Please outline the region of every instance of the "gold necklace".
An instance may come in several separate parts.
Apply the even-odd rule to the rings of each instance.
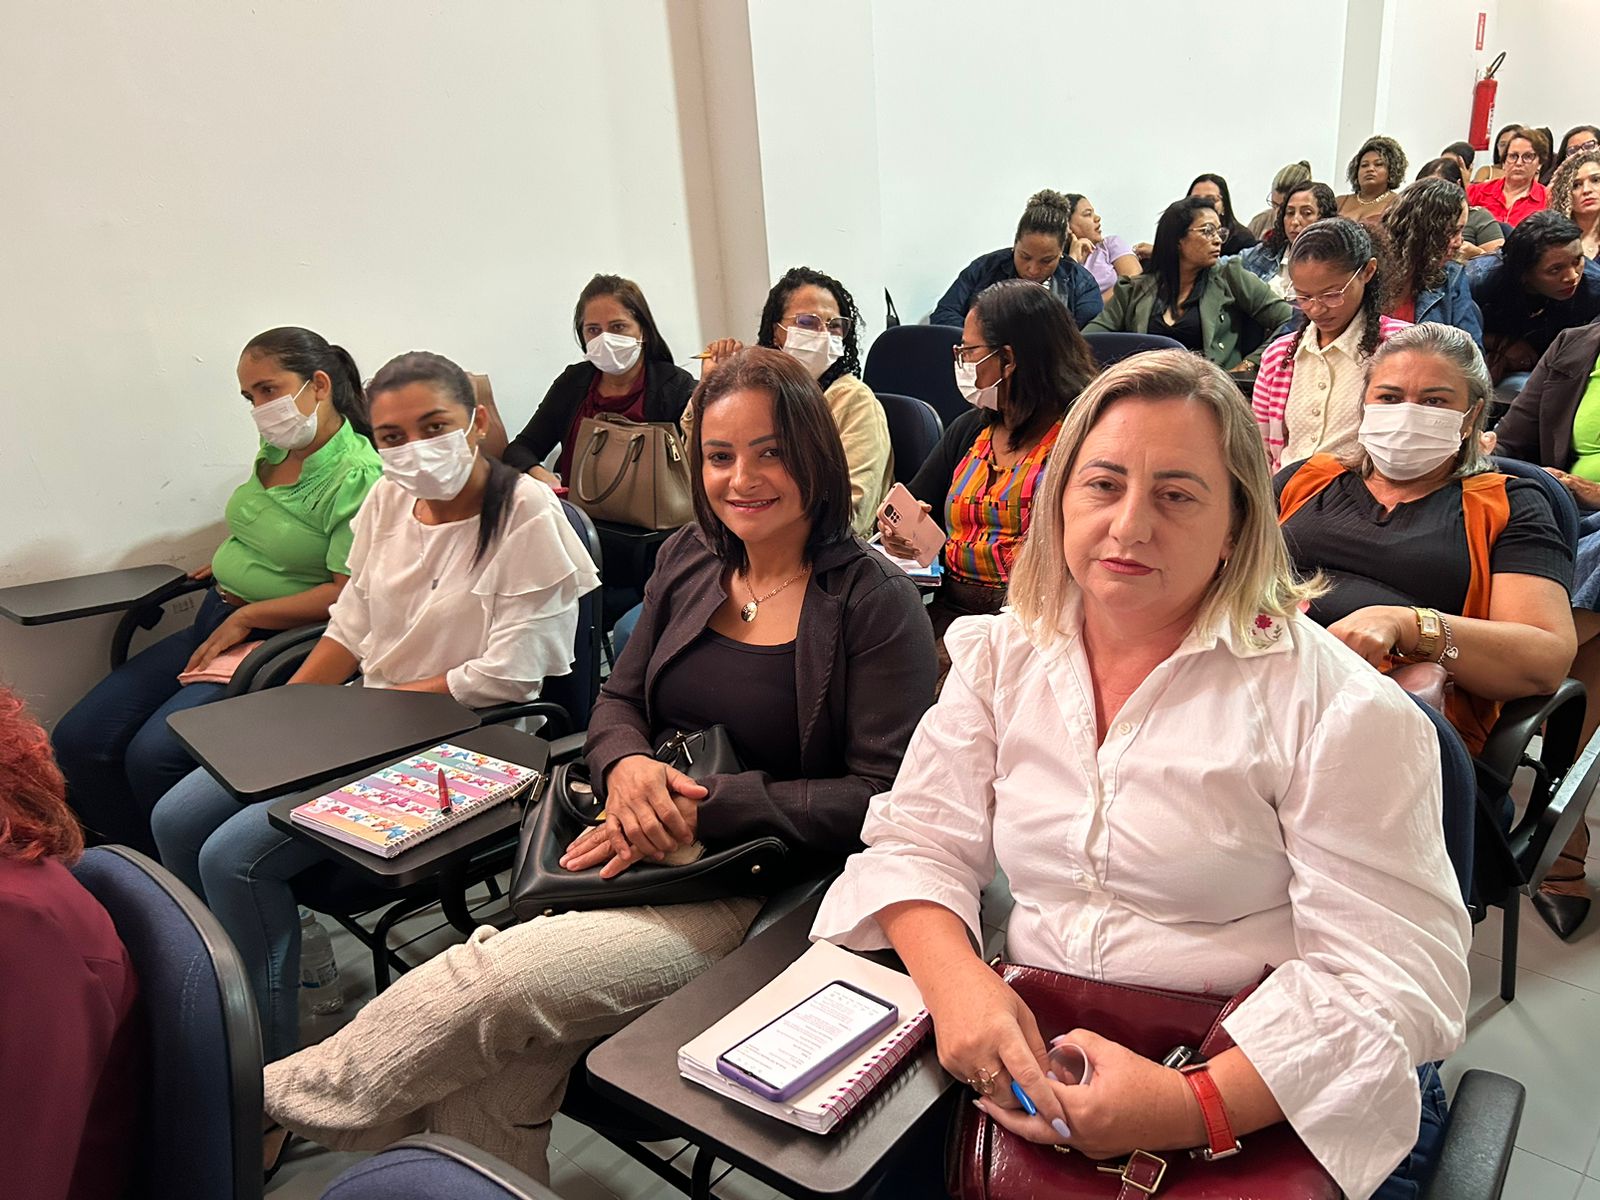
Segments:
[[[747,623],[752,622],[757,618],[760,604],[770,599],[798,580],[808,574],[811,568],[807,564],[799,572],[762,597],[756,597],[746,575],[742,573],[740,577],[745,586],[750,599],[740,610],[739,614],[742,620]]]
[[[1358,191],[1355,194],[1355,198],[1358,204],[1368,206],[1379,203],[1393,195],[1393,190],[1389,189],[1379,196],[1371,200],[1363,199]]]

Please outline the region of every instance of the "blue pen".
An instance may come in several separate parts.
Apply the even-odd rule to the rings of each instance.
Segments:
[[[1037,1107],[1021,1086],[1014,1080],[1011,1085],[1011,1089],[1026,1114],[1031,1117],[1037,1115]]]

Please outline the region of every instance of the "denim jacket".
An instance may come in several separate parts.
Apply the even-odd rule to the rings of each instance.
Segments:
[[[1481,313],[1472,296],[1466,270],[1461,264],[1450,262],[1445,265],[1445,278],[1442,287],[1421,291],[1415,298],[1415,323],[1436,323],[1454,326],[1468,333],[1481,350],[1483,346],[1483,326]]]
[[[1240,262],[1246,269],[1259,278],[1269,282],[1278,275],[1283,257],[1281,250],[1270,247],[1263,241],[1241,252],[1238,256]]]
[[[930,324],[961,327],[975,296],[992,283],[1017,277],[1012,248],[1007,247],[976,258],[956,279],[935,307],[929,319]],[[1067,306],[1081,330],[1102,311],[1103,303],[1099,286],[1090,271],[1064,254],[1050,281],[1051,292]]]

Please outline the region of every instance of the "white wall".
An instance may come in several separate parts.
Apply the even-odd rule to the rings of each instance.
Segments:
[[[367,375],[398,351],[430,347],[491,376],[509,424],[521,425],[560,366],[577,358],[569,323],[576,293],[594,270],[623,271],[641,282],[675,351],[685,357],[701,344],[703,312],[720,325],[720,298],[696,292],[697,266],[717,277],[716,245],[692,245],[686,169],[680,123],[704,143],[705,113],[680,113],[666,0],[631,0],[625,8],[494,0],[452,7],[296,0],[173,0],[157,5],[11,5],[1,46],[0,227],[7,229],[0,323],[6,334],[7,391],[0,477],[0,586],[148,561],[203,562],[216,543],[222,507],[257,443],[233,374],[238,350],[251,335],[276,324],[302,323],[349,347]],[[0,621],[0,670],[53,717],[103,670],[103,623],[23,631]]]
[[[1010,243],[1027,198],[1040,187],[1087,194],[1103,217],[1104,229],[1133,241],[1149,240],[1160,212],[1202,171],[1225,175],[1242,221],[1264,207],[1272,176],[1283,164],[1308,157],[1319,179],[1333,175],[1344,40],[1344,0],[1240,0],[1220,8],[1168,0],[1063,7],[1022,0],[989,0],[981,6],[917,0],[873,0],[885,273],[903,320],[922,319],[962,267],[979,254]]]
[[[1498,35],[1489,45],[1507,51],[1507,61],[1496,76],[1502,81],[1497,96],[1495,127],[1515,122],[1551,128],[1556,139],[1575,124],[1600,124],[1600,92],[1593,67],[1594,33],[1600,6],[1595,0],[1503,0]]]
[[[1498,0],[1388,0],[1384,6],[1385,34],[1377,74],[1373,131],[1397,138],[1410,160],[1409,176],[1451,142],[1468,138],[1473,87],[1477,73],[1493,58],[1499,40]],[[1486,13],[1485,50],[1475,50],[1478,13]],[[1363,134],[1341,144],[1344,163],[1355,153]]]

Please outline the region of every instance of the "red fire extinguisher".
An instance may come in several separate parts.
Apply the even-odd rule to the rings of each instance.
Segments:
[[[1506,57],[1502,51],[1490,64],[1483,77],[1475,82],[1474,87],[1468,140],[1475,150],[1489,149],[1495,100],[1498,84],[1494,76]]]

